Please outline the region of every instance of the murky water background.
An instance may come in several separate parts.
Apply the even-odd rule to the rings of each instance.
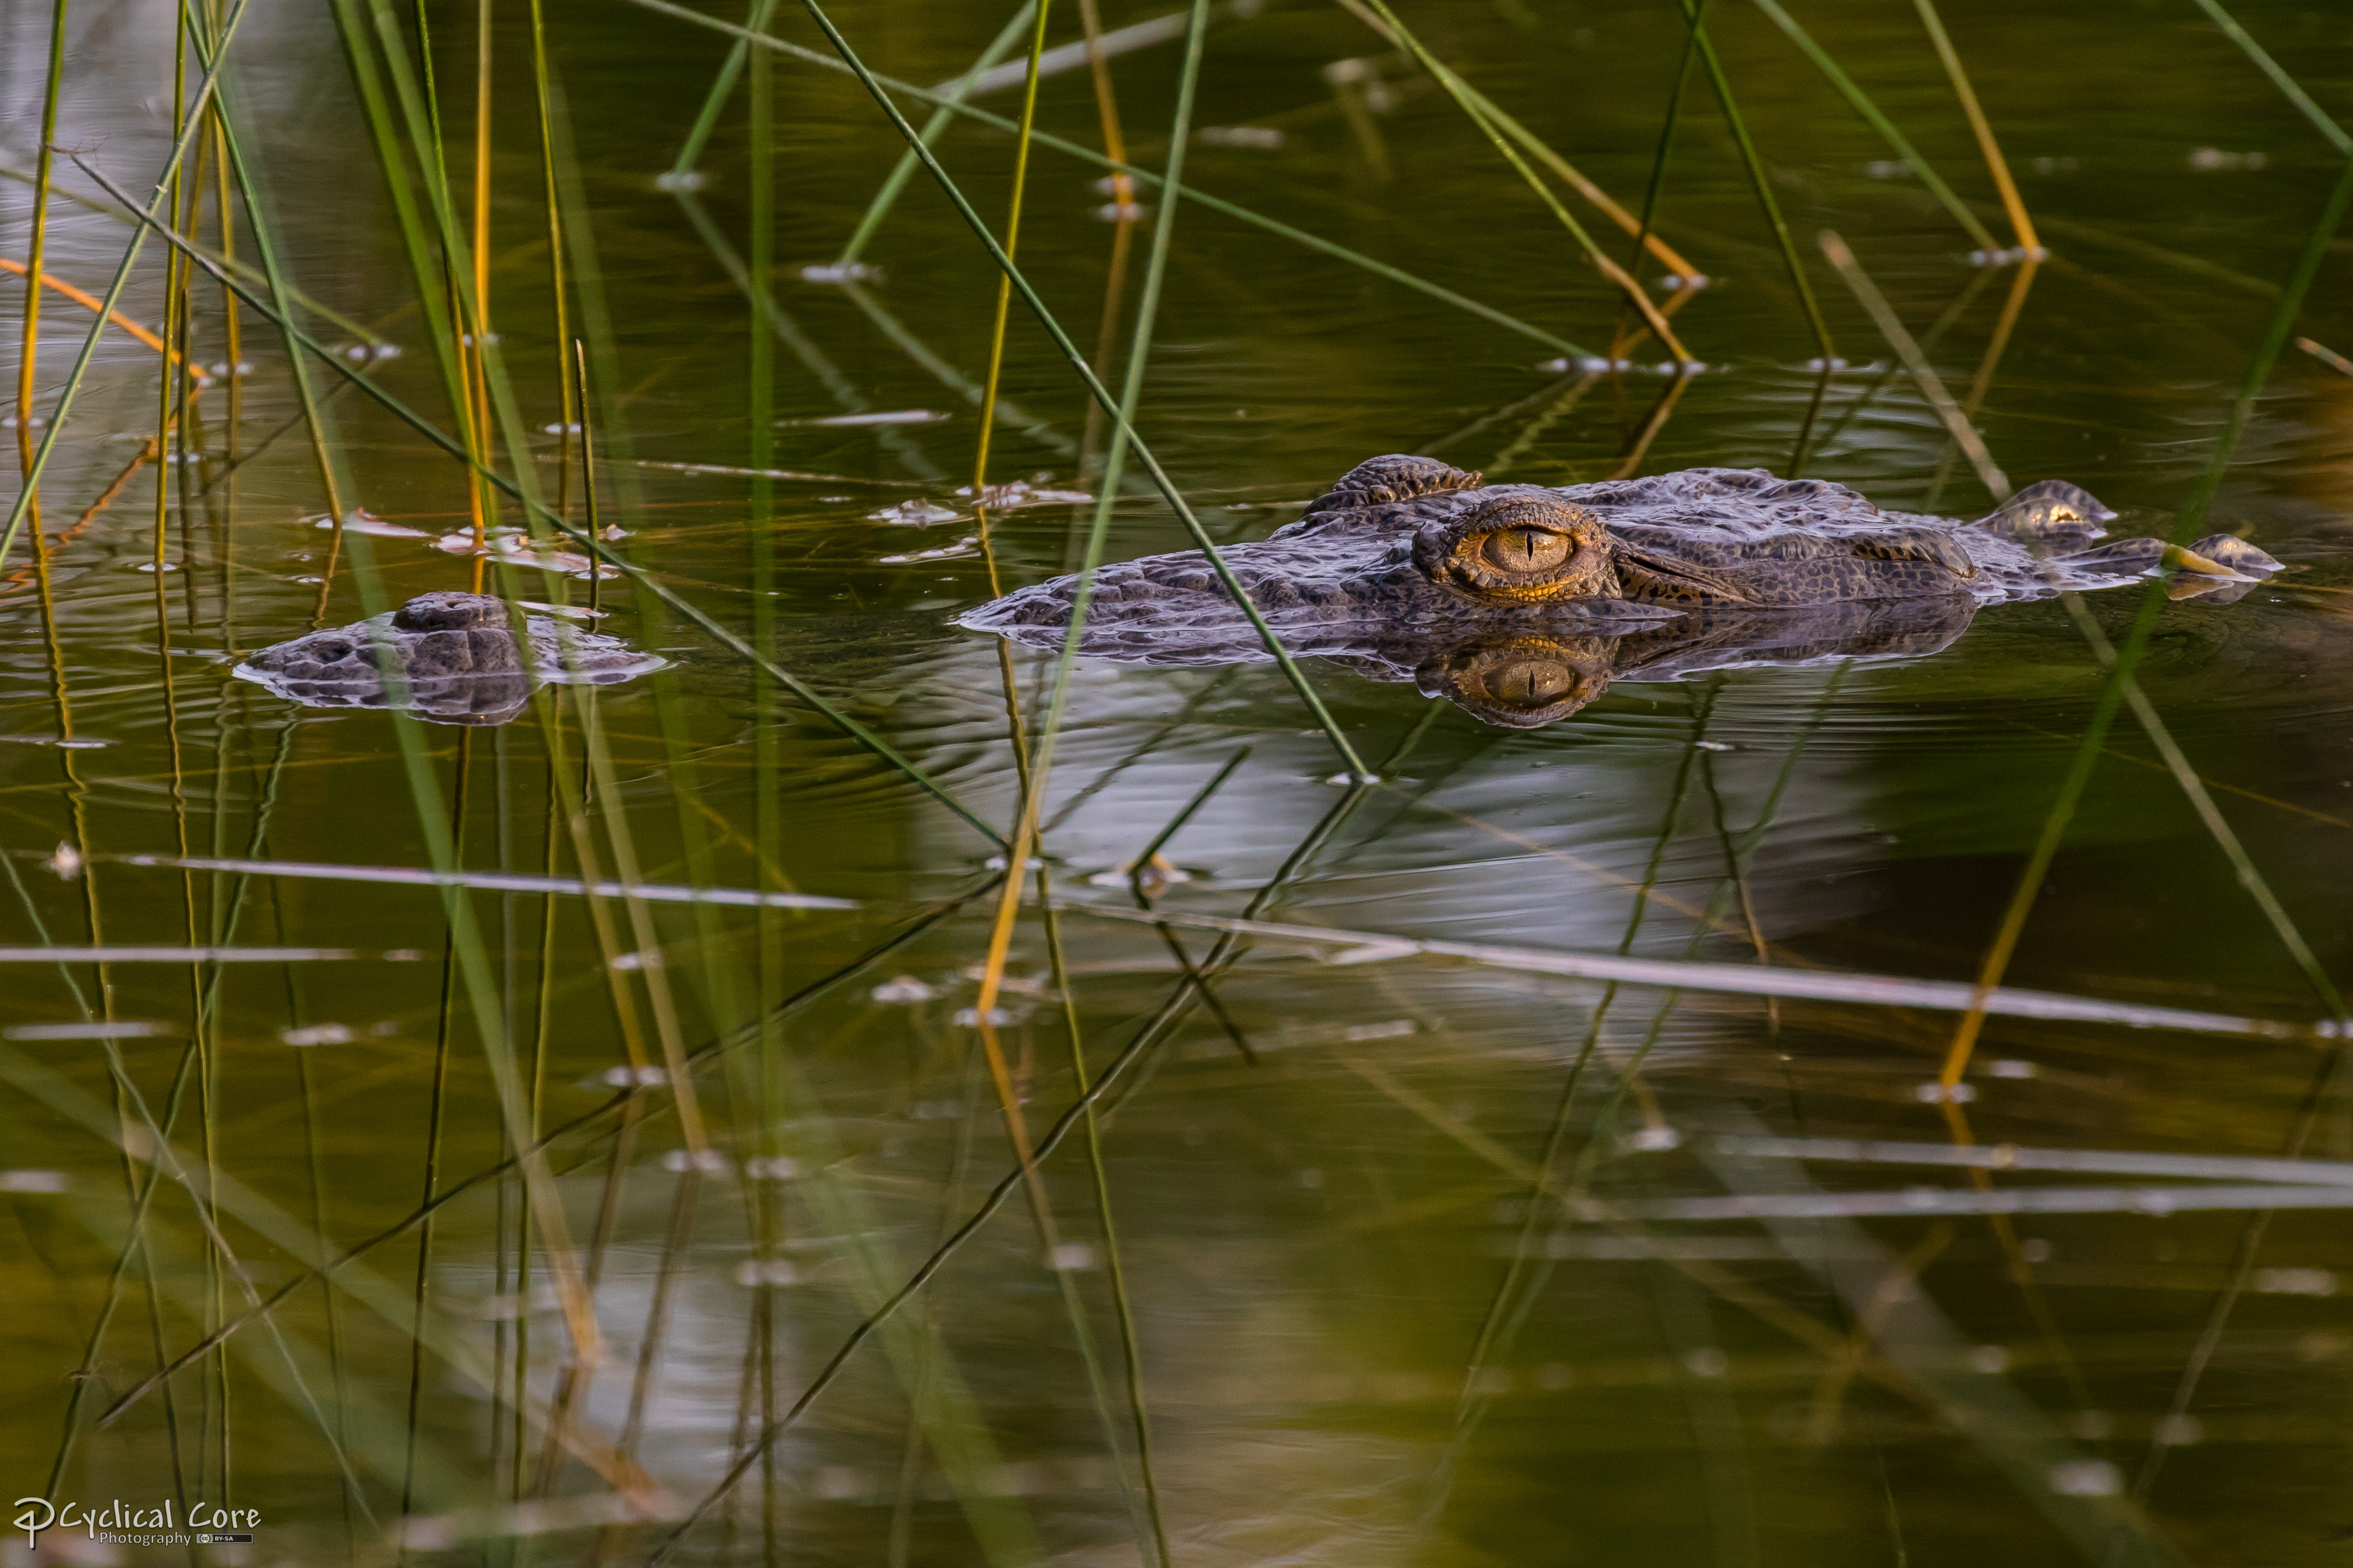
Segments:
[[[795,1404],[884,1300],[1018,1164],[974,1018],[1003,849],[742,659],[627,583],[603,584],[604,627],[675,662],[503,729],[418,726],[380,712],[305,710],[228,675],[240,654],[311,629],[330,536],[281,341],[249,308],[245,376],[200,398],[155,555],[155,355],[110,332],[42,483],[52,614],[21,541],[0,568],[0,946],[272,947],[293,961],[0,965],[7,1354],[0,1358],[0,1486],[73,1500],[260,1510],[251,1545],[171,1549],[194,1562],[2317,1563],[2353,1528],[2346,1490],[2349,1322],[2342,1209],[2198,1208],[2162,1159],[2133,1174],[1991,1171],[1990,1189],[2096,1188],[2069,1213],[1940,1212],[1985,1206],[1965,1169],[1771,1139],[2353,1160],[2327,1040],[1989,1019],[1958,1090],[1938,1102],[1954,1014],[1734,991],[1613,986],[1360,942],[1222,935],[1086,913],[1134,910],[1120,871],[1245,752],[1166,847],[1171,917],[1249,918],[1459,945],[1968,981],[1975,975],[2096,702],[2103,674],[2055,603],[2000,606],[1931,658],[1622,683],[1574,720],[1540,731],[1492,730],[1409,686],[1310,673],[1380,783],[1334,783],[1337,763],[1281,674],[1082,664],[1044,814],[1044,857],[1098,1110],[1042,1166],[1043,1215],[1019,1181],[804,1411]],[[749,305],[734,269],[754,250],[744,90],[729,100],[691,192],[660,187],[728,40],[628,5],[550,11],[572,321],[588,342],[603,519],[618,550],[871,729],[1001,834],[1019,809],[995,644],[951,616],[991,596],[966,500],[997,275],[941,194],[919,175],[862,258],[881,278],[846,289],[800,270],[838,258],[901,142],[853,80],[782,58],[774,71],[773,314]],[[1189,205],[1176,227],[1139,426],[1214,533],[1262,536],[1363,458],[1426,452],[1537,484],[1601,479],[1621,465],[1670,386],[1654,342],[1622,377],[1581,373],[1618,307],[1566,236],[1443,96],[1347,13],[1301,1],[1220,14],[1208,37],[1187,180],[1529,323],[1539,340]],[[1987,381],[1979,427],[2016,482],[2064,478],[2123,512],[2123,531],[2162,533],[2206,461],[2339,166],[2327,141],[2192,5],[1949,7],[1957,46],[2052,253]],[[2231,605],[2168,605],[2137,678],[2321,968],[2346,973],[2353,377],[2291,346],[2264,386],[2211,525],[2241,531],[2294,570]],[[1971,241],[1759,11],[1710,7],[1708,20],[1839,351],[1807,468],[1894,507],[1973,516],[1990,507],[1812,237],[1843,235],[1958,395],[1979,372],[2016,269],[1972,268]],[[2024,931],[2011,986],[2303,1026],[2328,1014],[2130,715],[2118,721]],[[298,288],[402,353],[367,361],[386,388],[449,427],[382,174],[326,8],[255,9],[230,52],[232,109]],[[1695,70],[1657,210],[1657,232],[1714,280],[1673,319],[1704,371],[1691,378],[1639,466],[1788,467],[1819,352],[1705,80]],[[1419,6],[1407,20],[1620,200],[1649,180],[1683,25],[1672,5]],[[541,479],[556,485],[559,347],[552,323],[528,11],[499,5],[490,307]],[[353,479],[350,503],[412,533],[364,539],[326,584],[325,625],[362,615],[360,548],[385,600],[468,584],[462,471],[349,389],[327,405]],[[143,195],[171,141],[170,13],[153,4],[76,7],[58,140]],[[605,875],[857,901],[848,910],[758,910],[477,890],[479,964],[430,887],[293,874],[252,863],[431,865],[427,819],[451,820],[460,864],[578,876],[575,809]],[[1908,9],[1830,5],[1802,20],[2006,241],[1991,181]],[[1103,437],[1068,370],[1016,301],[991,478],[1089,489]],[[1117,236],[1098,169],[1035,153],[1020,259],[1082,348],[1092,351]],[[997,1033],[1029,1138],[1078,1089],[1044,925],[1024,910]],[[844,3],[835,15],[875,69],[923,84],[963,71],[1002,8]],[[3,9],[0,253],[21,259],[49,20],[46,6]],[[2325,8],[2249,4],[2239,17],[2324,109],[2353,110],[2353,47]],[[130,232],[101,189],[69,163],[53,199],[48,269],[102,292]],[[1178,47],[1162,43],[1113,63],[1131,156],[1156,167],[1175,100]],[[995,519],[1008,586],[1076,561],[1090,508],[1039,505]],[[457,190],[470,192],[474,12],[432,12]],[[983,214],[1000,217],[1009,137],[963,126],[941,153]],[[2347,239],[2332,237],[2293,334],[2348,353]],[[508,1042],[522,1127],[554,1134],[527,1215],[485,1037]],[[1112,557],[1184,547],[1166,505],[1131,479]],[[1100,145],[1083,69],[1046,83],[1039,129]],[[90,319],[52,294],[37,361],[46,402]],[[9,1562],[139,1562],[57,1531]],[[494,589],[584,602],[587,584],[531,569],[492,573]],[[592,1293],[603,1359],[573,1355],[563,1286]],[[197,290],[195,357],[227,357],[216,289]],[[1025,722],[1040,713],[1050,662],[1015,655]],[[159,244],[124,313],[163,315]],[[690,1097],[660,1075],[666,1053],[698,1052]],[[951,514],[930,527],[874,515],[920,499]],[[1198,1006],[1181,963],[1230,965]],[[1150,216],[1130,233],[1120,344]],[[2122,637],[2137,592],[2091,601]]]

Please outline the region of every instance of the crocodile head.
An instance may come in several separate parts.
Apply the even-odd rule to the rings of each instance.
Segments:
[[[517,616],[505,601],[491,595],[438,591],[412,598],[396,611],[277,644],[250,655],[232,673],[305,706],[397,709],[437,722],[475,725],[502,724],[518,716],[541,682],[611,684],[656,668],[665,662],[619,641],[540,616]],[[519,643],[512,626],[522,618],[525,634]]]

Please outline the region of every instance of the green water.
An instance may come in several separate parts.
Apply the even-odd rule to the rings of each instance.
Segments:
[[[1281,672],[1080,662],[1048,785],[1042,860],[1057,900],[1134,911],[1122,871],[1180,812],[1162,929],[1071,909],[1055,929],[1091,1081],[1116,1075],[1041,1168],[1043,1219],[1018,1162],[975,1019],[1004,847],[679,607],[750,643],[1000,835],[1021,787],[996,647],[949,618],[992,596],[967,500],[997,275],[926,175],[881,220],[856,291],[800,270],[838,258],[902,144],[856,80],[779,56],[773,68],[773,196],[758,200],[746,85],[729,97],[697,191],[658,185],[727,50],[725,36],[626,5],[546,14],[570,327],[585,341],[610,547],[669,595],[597,584],[602,627],[673,662],[622,686],[554,689],[513,725],[298,707],[228,671],[242,654],[473,576],[463,469],[360,389],[335,391],[322,415],[347,505],[407,531],[330,539],[318,470],[281,339],[240,308],[245,375],[209,387],[178,435],[153,573],[157,465],[134,463],[157,418],[156,356],[111,332],[80,383],[41,483],[47,609],[26,537],[0,566],[0,944],[174,951],[0,965],[0,1483],[8,1498],[259,1511],[249,1545],[117,1546],[14,1532],[5,1562],[1213,1563],[2326,1563],[2353,1525],[2345,1414],[2353,1349],[2342,1213],[2184,1190],[2212,1184],[2160,1158],[2134,1173],[1990,1172],[1991,1193],[2075,1189],[2063,1210],[1995,1218],[1967,1172],[1927,1153],[1757,1139],[2353,1160],[2353,1121],[2283,921],[2340,984],[2353,944],[2353,379],[2294,342],[2349,352],[2348,239],[2314,229],[2343,166],[2325,136],[2193,5],[1946,7],[2049,261],[1976,268],[1976,242],[1759,10],[1706,9],[1709,30],[1840,358],[1821,352],[1704,72],[1694,64],[1659,193],[1656,234],[1710,279],[1672,323],[1704,367],[1599,375],[1621,308],[1571,239],[1447,97],[1345,9],[1220,10],[1208,33],[1186,179],[1198,187],[1527,323],[1536,336],[1229,216],[1184,205],[1174,229],[1137,427],[1212,534],[1261,537],[1358,459],[1424,450],[1495,479],[1559,483],[1728,465],[1855,485],[1884,506],[1968,517],[1994,502],[1815,237],[1836,229],[1961,399],[2010,483],[2063,477],[2167,534],[2227,434],[2283,289],[2320,262],[2199,529],[2244,533],[2292,569],[2231,605],[2158,609],[2137,684],[2275,900],[2267,917],[2130,709],[2116,717],[2003,982],[2039,993],[2216,1016],[2209,1031],[2067,1018],[1988,1018],[1952,1104],[1935,1090],[1960,1017],[1837,976],[1969,982],[2098,715],[2104,675],[2055,601],[1985,610],[1965,637],[1920,658],[1727,668],[1516,731],[1321,663],[1306,668],[1339,731],[1381,777],[1349,788],[1341,761]],[[379,384],[454,430],[401,232],[327,8],[258,9],[229,49],[228,103],[291,286],[403,353],[368,363]],[[1400,12],[1447,62],[1638,210],[1685,45],[1679,8],[1440,0]],[[585,521],[562,418],[529,11],[491,15],[491,311],[537,484]],[[152,4],[73,9],[58,139],[142,200],[172,139],[173,12]],[[1799,17],[2005,247],[2014,242],[1975,138],[1911,7],[1820,3]],[[1099,352],[1119,227],[1077,159],[1034,153],[1019,259],[1114,388],[1159,199],[1127,232],[1108,353]],[[990,480],[1092,491],[1108,426],[1017,298]],[[996,1034],[1032,1142],[1074,1102],[1050,929],[1033,899],[1012,933]],[[1005,8],[846,1],[831,15],[874,69],[923,85],[955,76],[1008,19]],[[2353,112],[2353,47],[2325,6],[2248,3],[2236,14],[2324,111]],[[102,293],[131,233],[89,176],[60,161],[47,269]],[[476,13],[430,12],[457,221],[470,223]],[[47,7],[5,9],[0,153],[29,172],[38,140]],[[1005,586],[1075,564],[1092,508],[1063,501],[993,518]],[[1158,168],[1181,44],[1120,54],[1110,66],[1131,159]],[[948,171],[992,223],[1009,193],[1013,139],[968,125],[939,143]],[[802,909],[579,897],[581,846],[599,877],[855,901]],[[1186,547],[1188,535],[1134,467],[1111,516],[1110,559]],[[864,1318],[1007,1184],[1002,1206],[799,1407]],[[1545,973],[1529,952],[1697,962],[1701,987]],[[1083,68],[1049,78],[1039,130],[1093,149],[1103,128]],[[353,875],[447,866],[571,880],[462,895]],[[37,384],[47,409],[90,314],[45,300]],[[585,605],[583,577],[495,565],[491,591]],[[1214,928],[1219,919],[1462,945],[1453,954]],[[132,319],[165,313],[163,246],[151,240],[122,299]],[[220,289],[200,283],[192,357],[228,358]],[[0,180],[0,255],[25,257],[31,188]],[[1025,727],[1039,722],[1051,660],[1011,665]],[[1767,999],[1743,973],[1828,977],[1829,994]],[[2098,595],[2089,614],[2126,636],[2138,590]],[[180,949],[285,948],[280,962],[192,962]],[[902,527],[873,514],[923,500],[955,515]],[[778,7],[775,30],[825,49],[808,16]],[[1634,242],[1564,195],[1613,257]],[[0,302],[13,389],[22,297]]]

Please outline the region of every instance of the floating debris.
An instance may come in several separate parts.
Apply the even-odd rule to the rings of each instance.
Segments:
[[[2338,1290],[2338,1277],[2331,1270],[2314,1268],[2271,1268],[2255,1270],[2253,1287],[2259,1293],[2316,1297],[2334,1296]]]
[[[516,564],[533,566],[541,570],[584,578],[593,575],[608,581],[622,574],[617,567],[596,563],[586,556],[562,549],[551,542],[536,542],[519,531],[501,530],[491,533],[485,543],[478,544],[471,531],[454,531],[435,541],[436,547],[448,553],[498,556]]]
[[[1103,205],[1095,208],[1092,216],[1098,221],[1111,223],[1139,221],[1149,215],[1152,209],[1148,204],[1135,202],[1119,203],[1115,202]]]
[[[1972,266],[1983,268],[1999,268],[2020,262],[2031,260],[2039,262],[2049,258],[2050,253],[2046,247],[2033,246],[1971,251],[1968,259]]]
[[[664,1170],[672,1173],[685,1173],[690,1168],[707,1174],[725,1174],[728,1169],[728,1163],[724,1155],[715,1149],[706,1148],[695,1154],[684,1149],[672,1149],[664,1154],[661,1163]]]
[[[349,1044],[364,1038],[383,1038],[396,1036],[399,1027],[389,1020],[371,1026],[364,1030],[341,1023],[327,1023],[280,1030],[279,1038],[285,1045],[303,1047],[319,1046]]]
[[[1674,292],[1687,289],[1694,291],[1712,286],[1716,280],[1708,275],[1694,274],[1688,278],[1671,274],[1657,279],[1657,285],[1662,291]]]
[[[2080,1497],[2111,1497],[2120,1494],[2123,1485],[2122,1472],[2116,1466],[2105,1460],[2085,1459],[2071,1461],[2053,1467],[2048,1474],[2048,1484],[2053,1492],[2063,1496]]]
[[[84,857],[73,844],[60,841],[53,854],[41,865],[62,880],[72,881],[79,878],[85,865]],[[105,742],[82,742],[74,749],[86,749],[95,746],[102,746]],[[60,747],[75,744],[60,742]]]
[[[617,1088],[658,1087],[668,1083],[667,1072],[662,1067],[649,1065],[637,1068],[625,1065],[607,1069],[600,1080],[607,1086]]]
[[[346,531],[356,531],[376,537],[397,538],[430,538],[426,531],[388,522],[364,509],[353,509],[345,514],[343,527]],[[335,526],[331,514],[318,514],[301,520],[317,529],[329,531]]]
[[[1088,886],[1124,889],[1134,883],[1140,885],[1148,896],[1156,898],[1170,886],[1195,880],[1193,874],[1169,861],[1156,854],[1140,874],[1132,863],[1106,869],[1087,878]]]
[[[2187,156],[2187,165],[2194,171],[2206,172],[2248,170],[2260,170],[2267,166],[2267,155],[2261,151],[2232,152],[2211,147],[2202,147],[2192,150]]]
[[[1286,143],[1285,132],[1276,127],[1234,125],[1204,127],[1195,132],[1195,141],[1199,145],[1271,151],[1281,150]]]
[[[985,487],[980,495],[981,503],[989,510],[1001,512],[1026,507],[1056,504],[1078,504],[1091,502],[1097,498],[1088,491],[1050,489],[1051,474],[1039,472],[1028,481],[1018,480]],[[970,486],[959,488],[955,494],[969,499],[975,493]]]
[[[777,420],[777,426],[851,427],[930,424],[945,421],[954,416],[947,413],[925,409],[912,409],[896,411],[863,412],[821,417]]]
[[[20,1025],[0,1029],[0,1037],[17,1041],[93,1040],[153,1037],[173,1032],[163,1023],[123,1021],[109,1022],[89,1021],[70,1023]]]
[[[931,526],[962,518],[963,512],[940,506],[923,498],[915,498],[894,506],[868,513],[868,520],[902,526]]]
[[[58,1194],[68,1191],[68,1178],[65,1172],[53,1170],[18,1169],[15,1170],[0,1170],[0,1193]]]
[[[838,284],[881,281],[883,275],[881,268],[861,262],[807,264],[798,268],[798,276],[807,281],[822,284]]]
[[[967,535],[950,545],[929,550],[878,558],[878,563],[888,564],[913,563],[958,558],[971,554],[977,549],[979,541],[977,535]]]
[[[671,169],[656,176],[652,183],[655,188],[670,193],[690,193],[702,189],[708,178],[702,171]]]
[[[932,1000],[941,994],[937,989],[911,975],[901,974],[873,988],[869,994],[873,1001],[889,1005],[913,1005]]]
[[[354,362],[385,361],[399,357],[402,352],[398,345],[387,342],[360,343],[340,345],[328,352]],[[492,342],[497,341],[493,333]]]

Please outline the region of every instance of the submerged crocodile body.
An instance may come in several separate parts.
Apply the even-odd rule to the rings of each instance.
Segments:
[[[1379,679],[1411,680],[1495,723],[1531,727],[1567,716],[1597,697],[1613,676],[1661,679],[1732,665],[1932,653],[1960,635],[1979,605],[2123,584],[2169,563],[2183,572],[2175,589],[2226,602],[2280,563],[2232,535],[2214,535],[2184,551],[2148,539],[2094,543],[2114,514],[2076,486],[2045,480],[1976,522],[1883,511],[1857,492],[1827,480],[1779,480],[1762,471],[1708,468],[1557,489],[1494,484],[1429,458],[1388,456],[1363,463],[1265,541],[1221,549],[1222,564],[1291,654],[1326,658]],[[1104,566],[1096,573],[1078,647],[1084,654],[1140,663],[1204,665],[1270,659],[1261,635],[1204,552],[1191,550]],[[1025,588],[967,613],[956,624],[1039,647],[1062,646],[1080,582],[1071,575]]]
[[[493,596],[439,591],[414,597],[399,609],[343,627],[319,631],[258,651],[232,672],[305,706],[402,710],[437,722],[492,726],[515,718],[542,682],[613,684],[659,668],[666,661],[608,636],[590,633],[539,615],[523,616],[525,649],[518,645],[507,603]]]

